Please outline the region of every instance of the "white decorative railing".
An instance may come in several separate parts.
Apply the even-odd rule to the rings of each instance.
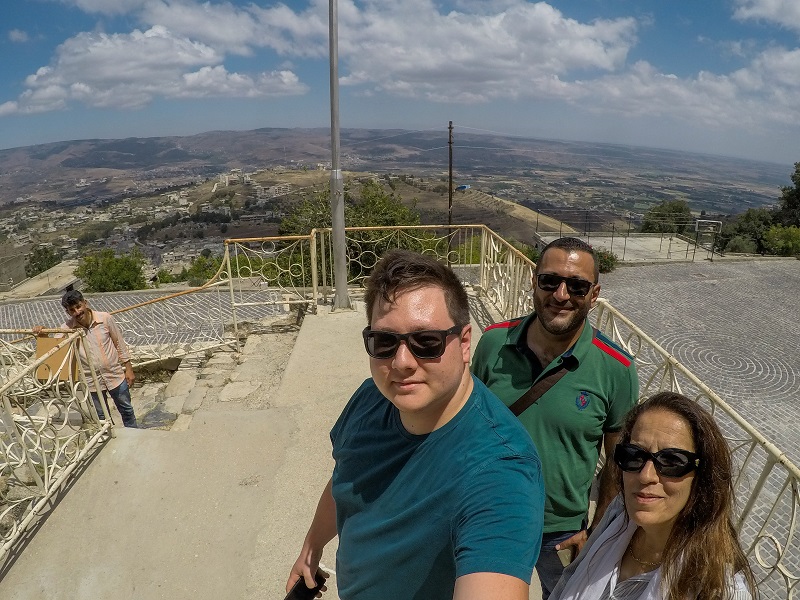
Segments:
[[[332,296],[334,262],[330,229],[318,229],[305,236],[226,240],[223,261],[217,274],[201,287],[112,310],[123,328],[137,364],[209,350],[224,345],[238,347],[241,321],[262,317],[266,306],[282,310],[296,304],[314,310]],[[601,298],[592,314],[596,326],[635,356],[643,398],[662,390],[676,390],[705,404],[712,412],[730,443],[737,466],[737,529],[755,571],[763,598],[797,598],[800,585],[800,533],[797,520],[800,507],[800,470],[709,387],[609,303]],[[43,373],[40,368],[57,352],[57,348],[35,360],[30,336],[23,344],[8,342],[8,335],[22,331],[0,330],[0,537],[3,555],[79,462],[111,433],[110,423],[98,420],[82,373],[63,377],[66,361]],[[350,292],[355,294],[382,254],[389,248],[403,247],[423,252],[449,262],[463,280],[470,283],[503,320],[532,311],[531,285],[535,265],[523,253],[481,224],[448,226],[370,227],[346,229],[347,272]],[[58,347],[75,349],[81,334],[71,332]]]
[[[228,283],[221,268],[209,282],[199,287],[148,300],[111,311],[123,332],[123,336],[130,349],[134,366],[141,366],[168,358],[182,358],[226,346],[235,347],[236,343],[233,332],[226,330],[226,325],[231,316],[231,301],[227,296],[225,288]]]
[[[798,512],[800,508],[800,470],[775,446],[746,421],[740,414],[662,347],[606,301],[600,298],[596,306],[595,325],[634,356],[640,381],[640,398],[647,398],[660,391],[676,391],[700,402],[711,411],[729,443],[738,469],[734,488],[737,501],[737,531],[756,575],[763,598],[795,598],[800,588],[800,531],[798,527]]]
[[[688,369],[604,299],[599,299],[592,315],[595,326],[634,356],[640,381],[640,398],[644,399],[664,390],[679,392],[702,403],[711,411],[730,444],[737,470],[735,485],[737,504],[737,520],[735,524],[743,546],[754,570],[762,598],[777,599],[792,599],[800,597],[800,470],[781,451],[754,428],[735,410]],[[481,292],[503,320],[530,313],[532,307],[530,292],[535,264],[488,229],[484,242],[484,260],[481,267]]]
[[[481,240],[485,231],[490,231],[483,225],[421,226],[374,227],[349,227],[345,229],[345,236],[348,286],[357,288],[363,286],[363,281],[370,273],[377,262],[386,251],[393,248],[404,248],[432,256],[451,265],[465,281],[476,277],[471,271],[476,270],[481,262]],[[326,301],[332,292],[334,267],[333,245],[331,229],[316,229],[311,233],[319,238],[318,247],[320,251],[320,272],[318,285],[322,299]]]
[[[75,366],[75,358],[83,335],[79,332],[60,332],[66,336],[38,358],[34,358],[33,338],[28,330],[28,337],[14,343],[0,339],[0,561],[30,524],[51,502],[54,495],[84,459],[112,434],[111,421],[100,421],[90,396],[84,372]],[[2,336],[25,334],[19,330],[0,330]],[[91,366],[91,377],[97,378]]]
[[[531,292],[535,264],[526,256],[492,231],[486,228],[483,240],[480,286],[481,292],[492,306],[499,312],[503,319],[507,319],[531,313],[533,307]]]

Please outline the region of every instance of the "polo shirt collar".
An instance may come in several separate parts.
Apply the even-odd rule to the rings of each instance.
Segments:
[[[579,362],[582,362],[591,346],[594,333],[587,317],[580,336],[573,346],[560,356],[564,359],[572,357]],[[519,348],[521,341],[525,339],[528,328],[536,318],[536,313],[533,312],[521,320],[517,326],[510,329],[507,338],[505,345],[512,345]]]

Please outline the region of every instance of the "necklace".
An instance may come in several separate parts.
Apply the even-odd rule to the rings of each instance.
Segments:
[[[643,567],[651,569],[660,565],[662,561],[652,562],[642,560],[637,557],[636,556],[633,551],[633,544],[628,545],[628,550],[632,558]]]

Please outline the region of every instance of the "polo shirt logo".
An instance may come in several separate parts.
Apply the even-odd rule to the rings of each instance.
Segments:
[[[583,410],[588,407],[590,400],[589,392],[585,391],[581,391],[579,395],[577,396],[576,401],[576,405],[579,410]]]

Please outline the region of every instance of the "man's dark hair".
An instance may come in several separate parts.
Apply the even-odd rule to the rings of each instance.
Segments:
[[[467,325],[470,321],[468,299],[465,289],[452,269],[429,256],[402,249],[394,249],[385,253],[365,283],[366,290],[365,299],[368,321],[371,326],[374,307],[379,300],[392,304],[398,292],[427,287],[437,287],[443,290],[448,311],[455,325]]]
[[[542,261],[547,251],[552,248],[556,248],[564,250],[568,252],[583,252],[589,254],[592,258],[594,269],[594,283],[599,282],[599,265],[596,254],[593,249],[589,244],[578,238],[570,237],[562,237],[550,242],[542,251],[536,269],[537,275],[539,265]]]
[[[67,309],[80,303],[85,300],[81,292],[73,289],[68,291],[62,296],[61,303],[64,308]]]

